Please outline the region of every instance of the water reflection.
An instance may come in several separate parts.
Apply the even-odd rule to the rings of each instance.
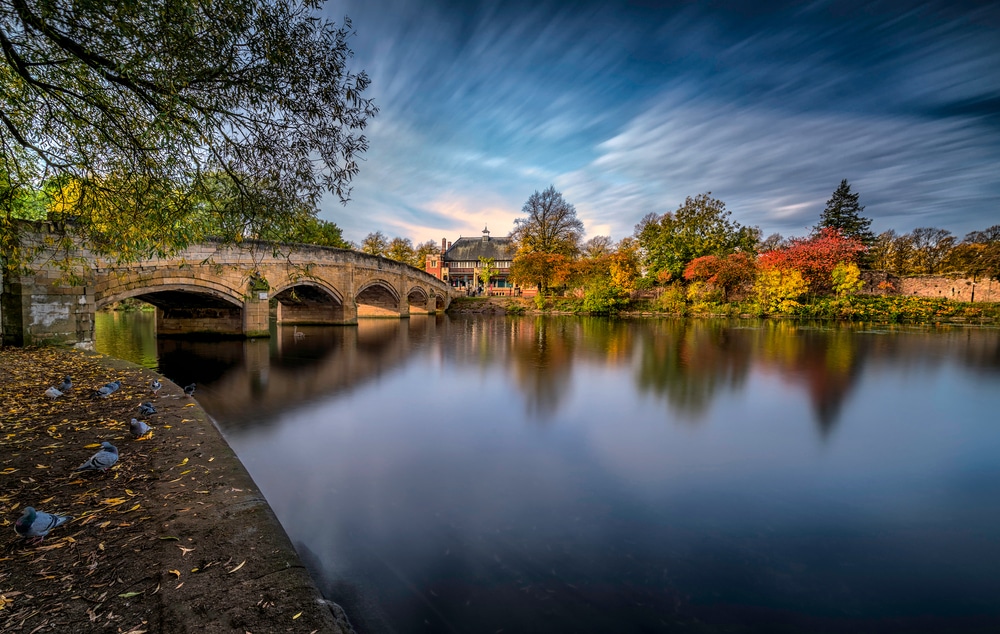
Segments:
[[[1000,403],[1000,330],[979,328],[836,328],[777,322],[681,320],[618,321],[571,318],[425,317],[402,321],[364,321],[356,327],[277,329],[268,342],[156,342],[161,371],[179,383],[199,381],[198,399],[219,422],[328,596],[345,605],[361,632],[783,631],[838,632],[1000,631],[1000,505],[1000,429],[995,422]]]

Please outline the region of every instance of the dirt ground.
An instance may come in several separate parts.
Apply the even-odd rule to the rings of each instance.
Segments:
[[[194,399],[166,379],[156,399],[150,392],[151,371],[93,353],[51,348],[26,349],[2,348],[0,356],[0,523],[5,527],[0,546],[0,632],[44,632],[189,633],[199,632],[354,632],[340,608],[322,600],[272,512],[228,445]],[[26,506],[74,518],[53,530],[40,545],[31,545],[14,532],[14,524]],[[106,473],[73,471],[98,449],[101,441],[109,441],[119,448],[119,462]],[[143,401],[152,401],[159,412],[144,418],[153,427],[150,437],[133,440],[127,426]],[[45,395],[46,388],[60,384],[64,375],[72,376],[74,388],[54,401]],[[120,378],[123,387],[108,398],[92,398],[93,389]]]

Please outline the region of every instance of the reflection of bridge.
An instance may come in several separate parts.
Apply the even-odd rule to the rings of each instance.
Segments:
[[[210,242],[193,246],[171,257],[154,259],[116,267],[81,249],[76,255],[83,270],[78,284],[70,284],[56,263],[60,257],[54,244],[63,236],[59,227],[51,223],[25,223],[20,237],[24,247],[41,247],[31,274],[4,278],[0,318],[4,344],[61,343],[90,344],[93,340],[93,314],[97,309],[133,296],[157,308],[156,328],[159,335],[204,333],[265,338],[272,307],[280,324],[355,324],[359,316],[407,317],[412,313],[432,313],[447,308],[450,301],[449,286],[434,277],[402,263],[347,250],[299,245],[285,245],[278,254],[268,245],[251,242],[232,247]]]
[[[398,320],[365,320],[356,328],[326,328],[320,327],[278,328],[275,337],[269,340],[234,340],[204,341],[177,339],[162,339],[157,342],[160,372],[180,384],[198,382],[197,400],[224,428],[249,427],[271,419],[279,413],[293,411],[319,399],[350,390],[399,367],[425,342],[431,339],[441,324],[440,319],[432,316],[415,318],[402,325]]]

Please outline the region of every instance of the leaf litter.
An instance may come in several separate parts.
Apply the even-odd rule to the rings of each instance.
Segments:
[[[148,418],[150,426],[168,431],[138,442],[131,438],[128,423],[135,414],[136,404],[146,398],[152,372],[95,354],[56,348],[0,348],[0,525],[11,526],[26,506],[74,518],[55,529],[38,545],[30,545],[8,527],[0,544],[0,632],[88,631],[139,634],[149,631],[184,631],[185,624],[172,624],[164,616],[163,603],[183,600],[194,612],[203,611],[207,625],[213,612],[239,592],[216,580],[253,562],[252,553],[231,552],[223,539],[211,540],[219,499],[240,491],[207,464],[214,460],[199,449],[204,439],[172,435],[171,427],[196,422],[191,416],[195,403],[178,404],[161,396],[179,397],[183,390],[165,380],[156,414]],[[239,616],[223,630],[208,628],[204,631],[296,631],[272,628],[272,614],[259,608],[257,593],[243,611],[228,609]],[[120,460],[106,474],[74,471],[105,440],[119,448]],[[202,556],[186,587],[179,570],[181,559],[197,550]],[[75,386],[58,399],[47,398],[44,390],[71,375]],[[93,391],[113,380],[123,381],[120,390],[106,398],[92,398]],[[302,614],[300,605],[283,606],[284,619]],[[188,545],[166,550],[169,543],[185,539]],[[231,570],[224,570],[234,558],[243,562]],[[196,578],[205,580],[199,585],[189,583]]]

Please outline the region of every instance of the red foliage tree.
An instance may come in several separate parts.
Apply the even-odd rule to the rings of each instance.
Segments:
[[[728,300],[733,291],[753,281],[756,273],[756,263],[752,257],[745,253],[739,252],[730,254],[723,258],[711,255],[699,257],[691,261],[685,269],[683,275],[684,279],[688,281],[704,281],[722,290],[724,302]]]
[[[799,271],[809,286],[809,292],[817,294],[829,294],[832,289],[832,271],[839,262],[857,263],[858,257],[867,249],[860,240],[843,236],[837,229],[825,228],[807,238],[793,238],[785,248],[766,252],[759,257],[758,265],[763,268],[794,269]]]

